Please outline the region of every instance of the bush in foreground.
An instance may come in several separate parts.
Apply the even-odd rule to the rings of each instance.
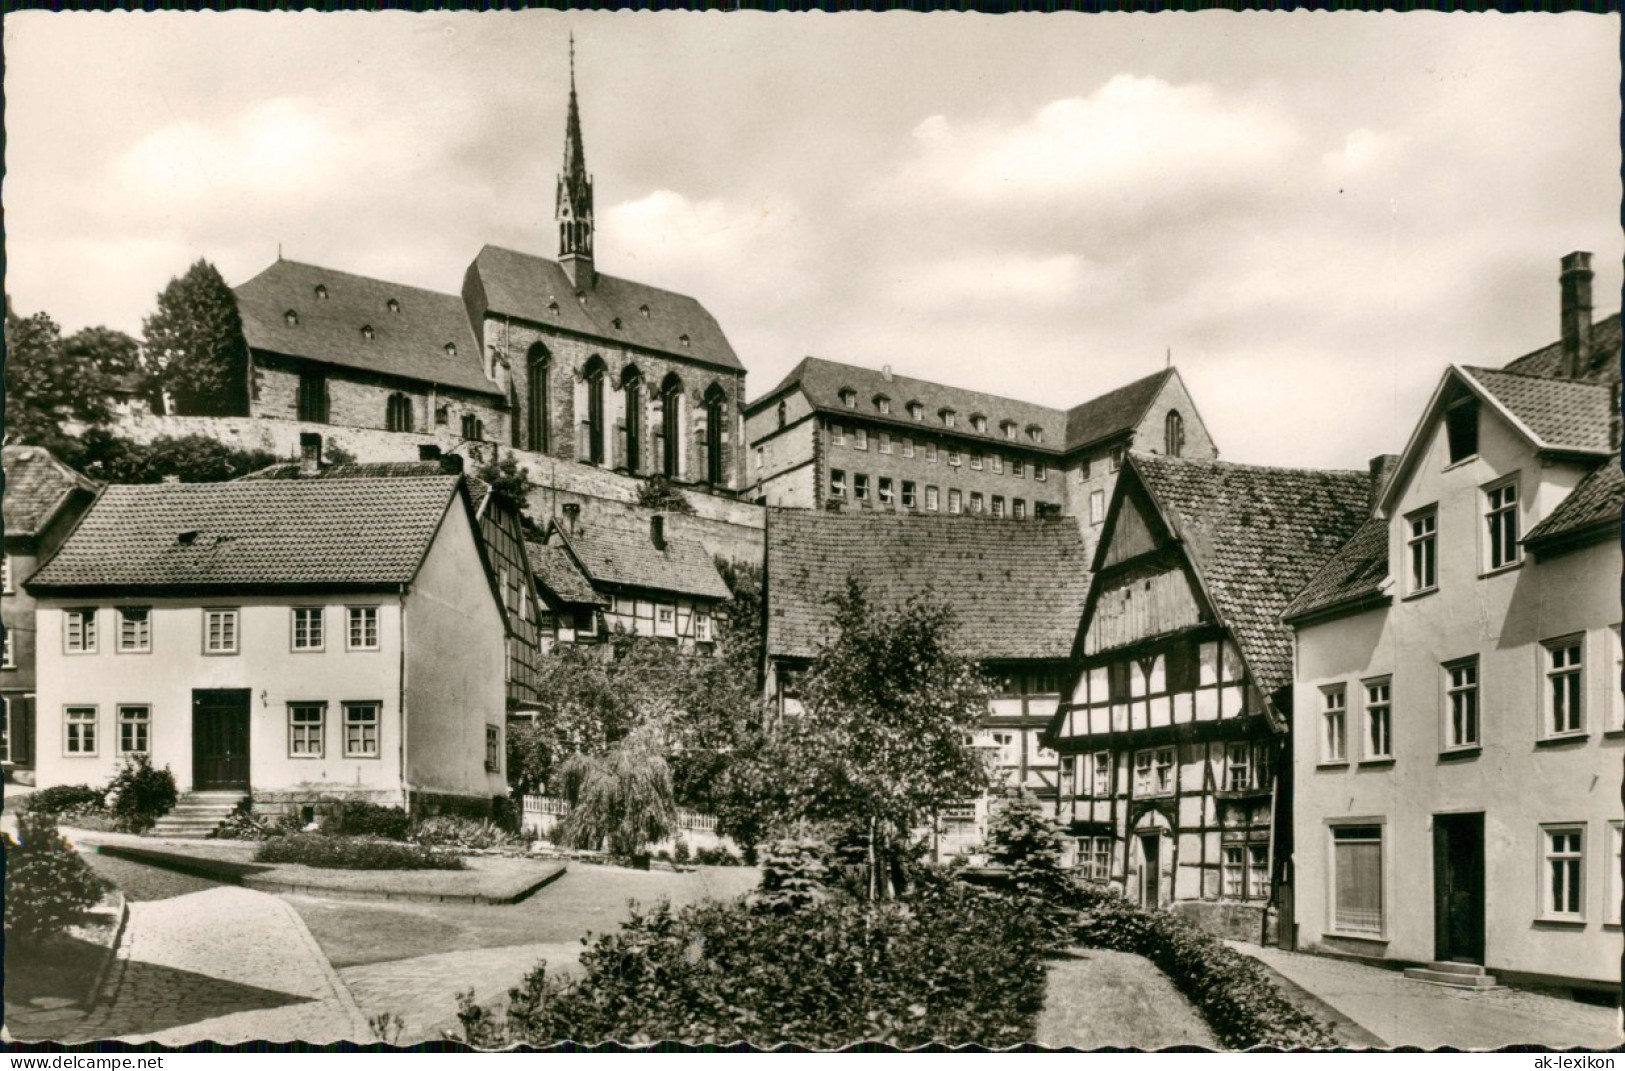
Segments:
[[[675,912],[663,902],[647,912],[635,909],[621,931],[597,938],[581,955],[582,978],[550,980],[543,962],[511,994],[506,1016],[500,1018],[463,997],[459,1014],[467,1041],[481,1047],[528,1044],[672,1041],[698,1045],[745,1043],[834,1049],[870,1040],[910,1048],[925,1044],[1007,1046],[1031,1040],[1043,1000],[1044,974],[1030,917],[1002,897],[957,882],[939,880],[919,885],[905,901],[870,902],[839,895],[817,900],[778,897],[768,904],[706,901]]]
[[[108,785],[105,795],[107,806],[122,829],[131,832],[143,832],[174,807],[178,799],[178,791],[174,776],[168,768],[155,769],[146,753],[126,757],[123,765]]]
[[[337,809],[321,818],[318,829],[325,836],[368,836],[400,841],[406,838],[412,819],[402,807],[386,806],[364,801],[347,801],[338,805]]]
[[[28,813],[55,816],[71,811],[89,808],[102,808],[104,791],[84,784],[71,785],[58,785],[40,789],[25,798],[22,809]]]
[[[5,865],[5,895],[4,930],[6,941],[20,946],[36,944],[62,932],[100,899],[107,886],[89,867],[75,849],[58,832],[54,818],[48,814],[25,813],[18,816],[18,840],[3,834]]]
[[[1113,890],[1103,887],[1078,885],[1070,896],[1080,913],[1076,934],[1083,944],[1140,954],[1155,963],[1196,1006],[1220,1042],[1229,1047],[1331,1048],[1337,1042],[1325,1025],[1302,1011],[1286,999],[1263,966],[1187,920],[1166,912],[1148,912]]]
[[[371,838],[301,833],[265,840],[256,851],[255,858],[259,862],[296,864],[327,869],[367,870],[461,870],[466,866],[460,857],[425,846]]]
[[[520,842],[519,836],[491,820],[479,820],[454,816],[436,816],[414,822],[408,832],[408,839],[415,843],[428,846],[474,850],[506,847]]]

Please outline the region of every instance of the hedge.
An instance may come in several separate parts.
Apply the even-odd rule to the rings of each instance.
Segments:
[[[363,801],[344,801],[335,810],[320,819],[319,830],[322,834],[332,836],[368,836],[400,841],[406,839],[411,822],[410,817],[402,807],[381,805]]]
[[[1033,915],[1008,899],[958,882],[922,883],[906,901],[866,902],[839,895],[791,904],[777,896],[754,902],[703,902],[675,912],[663,902],[648,912],[635,910],[620,932],[596,938],[580,955],[584,976],[563,981],[548,977],[545,961],[511,992],[505,1017],[499,1017],[462,996],[459,1016],[467,1042],[481,1047],[562,1042],[648,1044],[665,1041],[699,1045],[746,1043],[768,1048],[783,1043],[828,1050],[871,1041],[909,1048],[931,1043],[1004,1047],[1031,1041],[1043,1002],[1045,974]]]
[[[255,859],[260,862],[295,864],[328,869],[373,870],[458,870],[466,868],[461,857],[424,846],[372,838],[299,833],[263,841],[256,850]]]
[[[1220,1042],[1228,1047],[1331,1048],[1337,1043],[1327,1026],[1297,1008],[1283,994],[1263,966],[1187,920],[1166,912],[1148,912],[1116,891],[1097,885],[1078,885],[1070,897],[1079,913],[1075,932],[1081,943],[1143,955],[1161,969],[1199,1010]]]
[[[108,884],[95,874],[71,844],[62,837],[51,814],[27,811],[18,816],[18,838],[14,840],[9,833],[2,835],[5,859],[5,895],[4,930],[6,941],[20,946],[35,944],[61,933],[100,899]]]

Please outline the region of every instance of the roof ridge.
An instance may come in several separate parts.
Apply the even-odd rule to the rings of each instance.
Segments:
[[[1471,365],[1458,365],[1462,370],[1474,373],[1486,372],[1494,374],[1547,383],[1560,383],[1593,389],[1608,390],[1613,389],[1606,383],[1586,381],[1563,376],[1542,375],[1500,367]]]
[[[1195,467],[1213,467],[1239,469],[1264,472],[1294,473],[1313,475],[1357,476],[1363,479],[1370,479],[1369,471],[1361,469],[1327,469],[1266,465],[1218,459],[1205,459],[1174,457],[1153,452],[1130,450],[1129,455],[1137,459]]]
[[[280,258],[238,286],[243,286],[264,274],[275,269],[278,264],[285,264],[300,268],[311,269],[357,280],[399,288],[408,291],[461,301],[462,297],[458,294],[357,272],[288,258]]]

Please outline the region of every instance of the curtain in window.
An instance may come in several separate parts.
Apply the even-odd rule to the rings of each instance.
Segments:
[[[1382,933],[1383,924],[1381,839],[1379,831],[1373,828],[1356,827],[1334,831],[1335,843],[1336,898],[1335,919],[1337,929],[1352,932]]]

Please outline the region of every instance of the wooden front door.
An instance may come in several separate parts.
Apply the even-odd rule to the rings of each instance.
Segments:
[[[1160,834],[1153,833],[1140,835],[1139,839],[1142,857],[1142,866],[1140,878],[1141,905],[1150,910],[1156,910],[1160,905]]]
[[[195,791],[249,789],[249,731],[251,694],[249,689],[225,689],[221,690],[195,690],[193,694],[193,787]]]
[[[1440,960],[1483,964],[1485,952],[1484,893],[1485,885],[1484,814],[1434,815],[1435,922],[1436,938],[1436,958]]]

